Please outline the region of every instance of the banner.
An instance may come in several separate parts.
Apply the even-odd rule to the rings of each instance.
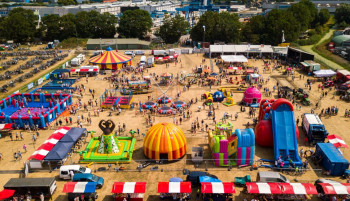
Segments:
[[[42,84],[43,82],[43,78],[39,78],[41,79],[38,79],[38,85]]]
[[[27,88],[28,90],[34,87],[34,83],[33,82],[29,84],[28,83]]]

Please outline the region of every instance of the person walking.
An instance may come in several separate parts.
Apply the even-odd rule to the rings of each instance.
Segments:
[[[21,130],[20,132],[20,139],[23,140],[24,140],[23,134]]]
[[[24,151],[27,152],[27,147],[25,143],[23,146]]]

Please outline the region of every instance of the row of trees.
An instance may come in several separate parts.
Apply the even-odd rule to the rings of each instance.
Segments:
[[[271,44],[275,45],[281,42],[282,38],[282,31],[284,31],[286,42],[292,42],[298,39],[300,33],[304,32],[310,28],[316,28],[321,27],[329,20],[330,15],[327,9],[323,9],[319,12],[313,3],[309,0],[303,0],[298,3],[294,4],[287,10],[279,10],[275,9],[263,16],[253,16],[248,23],[241,23],[237,14],[225,12],[220,13],[209,11],[204,13],[194,27],[190,29],[189,24],[184,18],[178,15],[172,18],[166,17],[163,24],[155,33],[155,35],[161,37],[165,43],[174,43],[178,41],[180,37],[190,31],[191,38],[195,41],[217,42],[236,43],[242,41],[248,42],[254,44]],[[41,23],[38,27],[38,18],[32,11],[21,8],[15,8],[10,12],[8,17],[0,18],[0,38],[11,39],[19,42],[33,40],[35,37],[49,41],[56,39],[63,40],[71,37],[88,38],[112,38],[118,33],[119,37],[143,39],[151,30],[153,24],[149,12],[142,10],[131,10],[125,11],[119,20],[113,15],[108,13],[101,14],[95,11],[85,12],[80,12],[75,15],[68,14],[61,17],[57,15],[50,15],[46,16],[41,19]],[[350,12],[350,6],[346,5],[336,12],[337,21],[341,21],[350,22],[350,15],[345,13]]]
[[[117,31],[116,26],[118,21],[114,15],[107,13],[101,14],[95,11],[85,12],[85,11],[77,13],[76,15],[68,14],[61,17],[57,15],[49,15],[42,17],[40,25],[39,20],[37,15],[34,15],[33,11],[21,8],[16,8],[11,10],[8,16],[0,18],[0,37],[8,40],[12,39],[17,42],[32,41],[35,37],[47,41],[51,41],[55,39],[63,40],[71,37],[88,38],[113,38]]]

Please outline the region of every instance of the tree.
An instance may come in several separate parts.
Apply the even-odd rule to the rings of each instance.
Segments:
[[[69,14],[64,15],[61,17],[60,18],[60,25],[61,33],[59,38],[61,41],[68,38],[73,37],[78,37],[77,35],[77,31],[75,23],[75,17],[74,15],[69,13]]]
[[[57,3],[57,4],[66,6],[67,5],[77,5],[77,1],[75,0],[58,0]]]
[[[151,29],[152,25],[153,25],[152,20],[150,15],[147,11],[138,9],[136,10],[128,10],[124,12],[120,19],[119,23],[118,32],[121,37],[132,38],[136,38],[143,39]]]
[[[315,5],[314,3],[309,0],[302,0],[299,2],[298,3],[305,5],[308,9],[310,13],[311,18],[311,22],[314,22],[315,21],[318,15],[318,10]],[[316,23],[313,23],[313,24],[314,25]]]
[[[299,31],[299,26],[300,26],[298,22],[289,11],[281,10],[273,9],[273,10],[269,12],[267,17],[266,20],[264,32],[266,37],[262,40],[265,44],[269,44],[276,45],[282,42],[282,31],[284,31],[286,41],[289,42],[295,41],[298,37],[300,32]]]
[[[265,17],[261,15],[257,15],[252,17],[249,22],[246,23],[243,28],[242,31],[241,35],[244,42],[245,41],[254,44],[259,44],[263,43],[263,38],[265,38]]]
[[[318,14],[318,16],[317,21],[322,25],[327,23],[330,18],[330,14],[328,10],[329,9],[323,8],[322,8]]]
[[[206,11],[200,18],[198,22],[191,31],[191,38],[195,41],[203,41],[212,43],[215,41],[220,41],[228,43],[233,42],[239,42],[239,31],[241,27],[241,23],[239,22],[239,18],[237,14],[225,12],[219,13],[212,11]]]
[[[158,30],[157,29],[156,35],[163,39],[166,42],[164,43],[170,44],[178,42],[181,36],[184,35],[189,27],[189,23],[184,19],[186,18],[179,16],[181,15],[176,15],[176,16],[172,18],[168,16],[166,16],[163,23]]]
[[[116,32],[117,18],[116,16],[109,13],[104,13],[100,15],[97,20],[96,23],[97,24],[96,29],[94,33],[94,38],[112,38],[115,36]]]
[[[335,14],[335,18],[338,24],[342,23],[344,26],[344,23],[349,24],[350,24],[350,4],[342,4],[336,9]]]
[[[311,12],[307,6],[304,3],[300,2],[295,4],[294,4],[287,10],[292,13],[292,14],[299,23],[300,25],[300,31],[304,32],[305,31],[310,27],[311,23],[314,19],[312,17]]]
[[[3,32],[5,38],[9,40],[13,39],[17,42],[22,42],[27,41],[33,39],[34,36],[36,31],[36,23],[38,18],[37,17],[32,10],[29,10],[21,8],[16,8],[12,10],[9,13],[8,17],[4,18],[2,21],[1,25],[5,30],[4,34]]]
[[[42,19],[43,26],[46,31],[46,36],[45,38],[50,41],[57,39],[59,39],[60,34],[61,36],[60,22],[59,24],[60,18],[58,15],[51,14],[51,15],[44,16]]]

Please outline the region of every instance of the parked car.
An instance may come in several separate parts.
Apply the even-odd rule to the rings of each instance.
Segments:
[[[91,173],[91,169],[78,165],[65,165],[60,167],[59,177],[62,179],[72,179],[71,177],[78,173]]]
[[[74,182],[97,182],[97,188],[102,188],[104,183],[104,179],[101,177],[96,176],[96,175],[89,173],[77,173],[79,174],[75,174],[72,180]]]
[[[288,183],[290,183],[289,179],[277,172],[269,171],[262,171],[258,172],[256,181],[258,182],[262,182],[266,183],[271,182]]]
[[[206,176],[211,177],[217,179],[218,179],[217,176],[210,174],[206,172],[200,171],[190,171],[186,169],[184,169],[183,174],[186,175],[187,175],[186,180],[186,181],[190,181],[192,185],[198,185],[200,184],[199,177],[202,176]]]

